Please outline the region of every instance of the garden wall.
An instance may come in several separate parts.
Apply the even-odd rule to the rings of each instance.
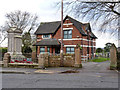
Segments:
[[[73,54],[66,54],[65,56],[64,54],[63,66],[66,67],[74,67],[75,61],[75,55]],[[48,62],[49,63],[45,62],[45,66],[54,67],[60,67],[60,55],[58,56],[48,56]],[[47,64],[48,64],[48,65],[47,66]]]

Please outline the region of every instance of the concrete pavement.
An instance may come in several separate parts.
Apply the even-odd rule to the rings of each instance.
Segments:
[[[27,74],[25,73],[29,74],[33,74],[38,73],[36,74],[40,73],[38,74],[43,73],[47,73],[45,74],[49,73],[47,74],[52,73],[58,73],[68,71],[77,71],[75,70],[82,72],[97,72],[95,73],[100,72],[112,72],[112,70],[109,70],[109,61],[105,61],[107,62],[102,62],[96,63],[98,62],[93,62],[81,63],[83,64],[83,68],[79,68],[69,67],[51,67],[43,69],[39,69],[25,68],[2,68],[0,71],[0,73],[18,73]]]

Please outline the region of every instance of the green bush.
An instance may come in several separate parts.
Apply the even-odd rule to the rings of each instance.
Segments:
[[[25,47],[22,47],[22,53],[31,53],[32,51],[33,50],[29,47],[27,46],[23,46]]]
[[[117,69],[120,70],[120,52],[117,52]]]
[[[0,47],[0,51],[2,54],[2,60],[4,56],[4,55],[7,51],[7,48]]]

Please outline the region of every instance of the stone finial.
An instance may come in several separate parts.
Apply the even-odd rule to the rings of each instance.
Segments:
[[[9,33],[18,33],[22,34],[23,31],[20,29],[16,27],[11,27],[6,31]]]

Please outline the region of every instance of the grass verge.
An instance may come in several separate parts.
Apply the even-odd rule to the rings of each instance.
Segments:
[[[110,58],[105,58],[99,57],[97,58],[89,61],[96,62],[102,62],[110,60]]]

